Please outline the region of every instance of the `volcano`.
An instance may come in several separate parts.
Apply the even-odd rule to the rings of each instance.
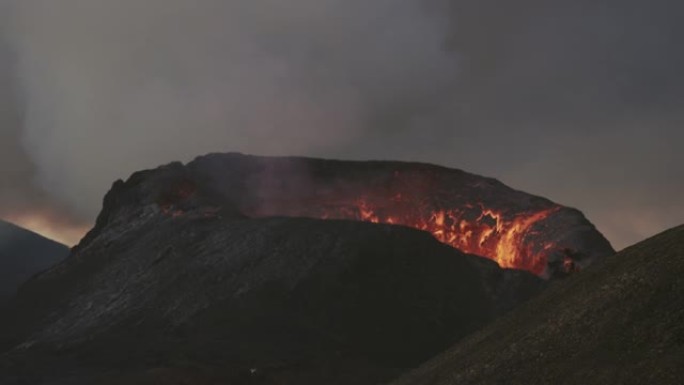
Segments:
[[[427,164],[396,162],[358,162],[286,157],[258,157],[233,153],[229,154],[213,154],[199,158],[185,166],[178,164],[170,165],[162,177],[165,188],[158,202],[162,210],[170,215],[182,215],[187,208],[201,202],[217,209],[229,207],[249,217],[264,217],[279,216],[350,220],[401,225],[429,232],[441,242],[468,253],[492,259],[502,267],[526,270],[544,278],[562,276],[586,267],[597,258],[615,253],[610,244],[579,211],[511,188],[496,180],[457,170]]]
[[[545,279],[569,273],[612,251],[610,245],[579,212],[509,188],[495,180],[432,165],[394,162],[349,162],[301,158],[254,157],[237,154],[214,154],[133,174],[127,181],[116,181],[106,195],[95,225],[63,262],[27,282],[6,310],[12,317],[0,318],[0,382],[4,384],[211,384],[262,385],[375,384],[390,381],[527,300],[549,285]]]

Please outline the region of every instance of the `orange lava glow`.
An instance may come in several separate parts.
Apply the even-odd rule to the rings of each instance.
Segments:
[[[481,207],[462,210],[457,209],[429,211],[407,209],[407,205],[389,205],[394,207],[377,208],[365,200],[358,200],[354,205],[327,210],[318,217],[325,219],[347,219],[378,223],[402,225],[430,232],[435,238],[444,243],[468,253],[484,256],[495,261],[502,267],[528,270],[538,275],[543,273],[547,265],[546,251],[555,247],[550,242],[537,251],[535,245],[524,241],[529,236],[535,234],[535,226],[557,211],[556,207],[534,212],[522,213],[508,220],[503,213]],[[479,216],[473,217],[473,211],[480,211]],[[301,213],[309,217],[311,213]]]
[[[12,215],[4,219],[18,226],[29,230],[41,235],[46,238],[50,239],[69,246],[73,246],[77,244],[87,232],[91,226],[81,224],[65,223],[52,219],[49,215],[45,215],[38,213],[31,213],[33,214]]]
[[[303,191],[271,193],[251,204],[238,206],[239,211],[250,217],[284,216],[350,220],[387,224],[401,225],[429,232],[438,240],[464,252],[485,257],[495,261],[502,267],[526,270],[540,276],[546,276],[550,255],[563,249],[549,240],[544,233],[547,219],[562,208],[552,203],[532,204],[526,206],[498,204],[507,209],[495,209],[483,202],[468,202],[458,190],[433,188],[435,184],[423,183],[431,175],[403,179],[395,172],[393,180],[402,182],[394,185],[346,185],[342,188],[322,184]],[[185,215],[184,205],[198,192],[191,183],[182,181],[161,195],[157,202],[163,215],[175,218]],[[215,211],[205,213],[194,210],[193,215],[214,216]],[[574,269],[571,260],[562,267],[568,271]]]

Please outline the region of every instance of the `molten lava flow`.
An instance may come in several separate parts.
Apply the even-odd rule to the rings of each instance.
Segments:
[[[402,225],[430,232],[435,238],[444,243],[468,253],[484,256],[497,262],[501,267],[523,269],[542,276],[547,266],[548,252],[556,246],[552,243],[530,242],[530,236],[537,234],[536,228],[547,218],[560,208],[556,206],[520,213],[508,213],[486,208],[481,204],[468,204],[461,208],[437,208],[408,199],[398,194],[389,199],[371,198],[366,197],[347,202],[312,202],[304,207],[290,206],[276,211],[253,213],[257,216],[274,215],[282,215],[315,217],[325,219],[344,219],[378,223]]]
[[[441,242],[468,253],[486,257],[495,261],[502,267],[527,270],[538,275],[545,275],[550,255],[559,249],[558,245],[539,236],[546,219],[562,207],[549,203],[530,205],[523,211],[519,206],[505,209],[489,207],[484,203],[467,203],[458,192],[436,189],[428,178],[428,183],[408,183],[398,186],[361,186],[356,194],[348,187],[343,190],[328,188],[314,189],[302,195],[275,194],[253,206],[239,207],[242,213],[252,217],[277,216],[296,216],[327,219],[341,219],[407,226],[428,232]],[[163,214],[175,218],[190,214],[213,218],[218,211],[214,209],[206,210],[188,202],[197,201],[197,187],[191,181],[180,181],[169,186],[167,190],[161,193],[157,202]],[[563,270],[574,269],[568,265]]]
[[[449,210],[438,210],[422,215],[395,213],[391,216],[376,212],[366,201],[358,201],[358,214],[354,219],[344,215],[350,210],[342,210],[336,213],[327,213],[326,218],[353,219],[377,223],[399,224],[430,232],[440,241],[465,252],[485,256],[496,261],[502,267],[524,269],[541,275],[546,267],[547,261],[542,253],[535,253],[531,244],[526,247],[525,238],[533,232],[533,227],[558,209],[553,208],[531,213],[520,214],[509,220],[505,220],[502,213],[487,209],[483,209],[481,214],[475,219],[467,219],[466,213],[455,209]]]

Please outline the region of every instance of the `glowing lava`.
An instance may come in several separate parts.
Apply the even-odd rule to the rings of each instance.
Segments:
[[[295,181],[283,179],[283,182],[273,183],[274,179],[269,176],[267,186],[249,187],[225,202],[217,202],[218,206],[227,204],[248,217],[284,216],[350,220],[387,224],[401,225],[429,232],[438,240],[462,251],[495,260],[501,267],[526,270],[545,277],[550,276],[548,269],[551,256],[566,249],[553,241],[556,228],[548,227],[548,219],[563,207],[542,199],[536,199],[514,191],[507,191],[507,195],[494,195],[488,182],[467,183],[457,179],[455,184],[438,173],[424,171],[413,173],[386,172],[365,180],[362,176],[345,179]],[[184,216],[188,206],[196,215],[199,211],[187,203],[200,200],[202,195],[190,181],[181,181],[159,197],[158,204],[163,214],[172,217]],[[563,263],[562,271],[570,271],[576,267]],[[214,191],[213,196],[222,196]]]
[[[560,209],[556,206],[538,211],[520,213],[509,218],[502,212],[484,208],[481,204],[473,205],[459,209],[432,209],[425,207],[416,206],[415,202],[404,201],[396,197],[379,205],[367,199],[359,199],[350,204],[326,204],[322,207],[314,204],[300,210],[290,208],[286,215],[295,216],[318,217],[324,219],[343,219],[379,223],[402,225],[430,232],[435,238],[444,243],[468,253],[484,256],[496,261],[502,267],[528,270],[538,275],[544,274],[548,261],[546,252],[555,246],[551,243],[539,245],[529,241],[529,237],[538,233],[537,226],[541,226],[544,220]]]

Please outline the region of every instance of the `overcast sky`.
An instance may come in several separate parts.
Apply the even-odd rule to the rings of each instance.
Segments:
[[[514,187],[581,209],[619,249],[684,221],[684,74],[684,27],[680,20],[684,7],[679,1],[655,0],[560,1],[522,0],[241,0],[0,0],[0,152],[0,216],[46,231],[70,242],[96,217],[102,196],[113,181],[141,169],[214,151],[237,151],[260,154],[307,155],[348,159],[400,159],[438,163],[497,178]]]

